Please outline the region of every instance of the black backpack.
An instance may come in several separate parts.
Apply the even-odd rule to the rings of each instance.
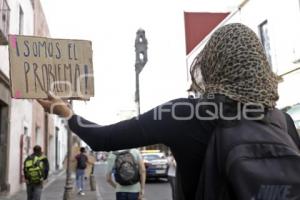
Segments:
[[[80,154],[76,157],[77,161],[77,169],[86,169],[87,167],[87,156],[83,154]]]
[[[114,174],[116,182],[120,184],[125,186],[128,185],[132,185],[140,181],[140,178],[138,165],[132,154],[131,155],[130,151],[126,150],[127,151],[115,152],[114,153],[116,156],[114,168]]]
[[[205,162],[202,171],[196,197],[197,200],[300,200],[300,153],[299,148],[300,142],[294,125],[289,116],[286,116],[280,111],[276,109],[269,111],[266,118],[267,122],[248,120],[241,119],[234,127],[217,127],[213,134],[209,145],[206,154]]]

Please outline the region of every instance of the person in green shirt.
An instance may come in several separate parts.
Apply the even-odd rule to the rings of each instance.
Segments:
[[[127,150],[121,150],[115,153],[111,151],[108,157],[107,164],[106,178],[108,183],[114,188],[115,188],[116,194],[116,200],[139,200],[143,199],[144,195],[145,182],[146,178],[146,172],[144,163],[141,155],[138,149],[130,149],[129,152],[133,157],[137,165],[139,174],[139,181],[130,185],[122,185],[116,181],[113,177],[114,173],[116,173],[115,166],[117,155],[117,153],[121,153]]]

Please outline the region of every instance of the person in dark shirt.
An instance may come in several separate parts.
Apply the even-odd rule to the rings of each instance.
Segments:
[[[80,153],[75,156],[76,164],[76,185],[78,190],[78,194],[81,195],[85,195],[84,191],[83,193],[84,187],[84,178],[86,169],[89,162],[88,158],[86,154],[86,149],[83,147],[80,148]]]
[[[194,200],[207,146],[214,130],[217,125],[226,121],[230,124],[231,119],[235,119],[247,103],[255,103],[253,112],[257,112],[257,107],[261,108],[262,114],[275,107],[278,96],[277,87],[279,79],[271,70],[262,46],[256,34],[250,29],[244,25],[236,23],[223,26],[214,32],[202,51],[196,57],[191,67],[192,89],[202,94],[201,98],[184,98],[172,100],[134,118],[110,125],[100,126],[77,115],[60,99],[50,95],[49,100],[40,100],[41,105],[48,111],[55,105],[52,112],[64,117],[69,117],[69,127],[75,133],[95,151],[108,151],[132,148],[161,143],[170,147],[177,164],[177,181],[180,193],[177,198],[181,200]]]

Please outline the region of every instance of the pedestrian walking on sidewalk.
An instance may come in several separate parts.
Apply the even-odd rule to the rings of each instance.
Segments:
[[[24,170],[23,168],[26,183],[27,195],[27,200],[40,200],[41,198],[42,191],[43,187],[43,181],[47,179],[49,170],[49,163],[47,158],[43,155],[42,154],[42,149],[40,146],[36,145],[33,149],[33,154],[32,154],[25,159],[24,164]]]
[[[141,155],[138,149],[132,149],[128,150],[122,150],[115,152],[111,152],[108,157],[107,163],[107,167],[106,178],[108,183],[114,188],[116,192],[116,200],[142,200],[144,196],[144,192],[146,177],[146,172],[144,163]]]
[[[176,200],[176,161],[172,154],[172,152],[168,157],[168,180],[170,184],[171,188],[172,196],[172,200]]]
[[[76,185],[78,190],[78,194],[81,195],[85,195],[84,191],[83,193],[84,185],[85,171],[87,167],[88,163],[88,158],[86,154],[86,149],[83,147],[80,148],[80,153],[74,157],[77,163],[76,168]]]

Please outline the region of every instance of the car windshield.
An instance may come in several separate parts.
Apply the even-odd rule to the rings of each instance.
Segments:
[[[161,156],[156,154],[149,154],[147,155],[143,155],[143,157],[144,159],[149,161],[159,159],[161,159]]]

